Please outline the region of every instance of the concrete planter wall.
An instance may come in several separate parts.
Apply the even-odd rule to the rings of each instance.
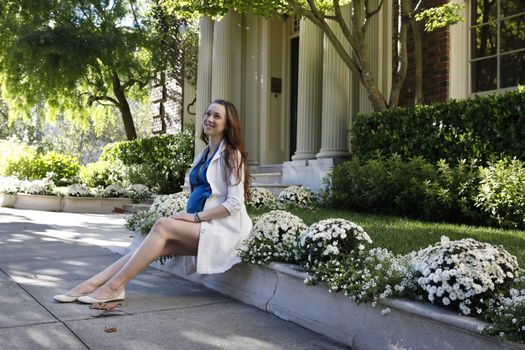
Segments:
[[[15,204],[17,199],[17,195],[15,194],[6,194],[0,193],[0,207],[14,207]]]
[[[78,197],[65,197],[63,204],[62,211],[68,212],[83,213],[112,213],[115,208],[123,209],[125,205],[132,203],[131,199],[127,198],[112,198]]]
[[[48,211],[61,211],[62,205],[62,199],[61,197],[45,195],[32,195],[28,194],[18,193],[16,202],[14,206],[17,209],[43,210]]]
[[[398,299],[383,301],[375,308],[368,304],[358,305],[343,295],[329,293],[325,286],[305,286],[303,281],[308,276],[295,265],[276,263],[272,263],[266,266],[258,266],[247,264],[238,264],[225,273],[212,275],[184,274],[183,258],[176,258],[163,265],[156,262],[153,266],[186,279],[193,281],[274,314],[281,318],[295,323],[348,345],[357,350],[362,349],[475,349],[479,350],[500,348],[507,349],[525,349],[525,345],[511,342],[501,342],[497,338],[481,335],[477,329],[486,325],[486,323],[428,303]],[[129,251],[139,246],[144,237],[137,233]],[[392,310],[389,314],[382,315],[381,310],[388,307]]]
[[[0,194],[0,202],[1,206],[10,206],[19,209],[24,209],[50,211],[59,211],[81,213],[94,213],[103,214],[112,213],[117,208],[123,210],[124,206],[132,203],[131,199],[127,198],[110,198],[88,197],[63,197],[43,195],[33,195],[18,193],[18,194],[3,198],[6,195]]]

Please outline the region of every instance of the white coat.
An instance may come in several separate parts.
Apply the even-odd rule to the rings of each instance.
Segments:
[[[203,211],[222,205],[227,209],[230,215],[226,217],[200,222],[200,236],[196,261],[196,272],[204,274],[222,273],[241,261],[236,252],[241,245],[242,241],[250,237],[252,233],[252,222],[247,213],[244,201],[244,172],[242,176],[240,183],[233,170],[228,182],[224,181],[225,167],[224,152],[227,142],[223,139],[210,163],[205,176],[211,187],[211,194],[205,203]],[[195,272],[195,257],[185,257],[185,273]],[[196,157],[192,167],[204,156],[207,148]],[[237,159],[240,159],[240,150]]]

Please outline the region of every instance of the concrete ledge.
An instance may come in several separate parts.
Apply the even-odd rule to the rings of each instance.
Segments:
[[[374,308],[369,304],[357,304],[340,293],[329,293],[325,285],[311,286],[304,286],[304,280],[308,275],[297,265],[274,263],[262,266],[246,264],[238,264],[225,273],[212,275],[184,274],[183,258],[176,258],[163,265],[156,263],[151,265],[186,279],[193,281],[274,314],[281,318],[295,323],[348,345],[355,349],[467,349],[486,350],[499,348],[508,349],[525,349],[525,344],[500,341],[495,337],[481,335],[477,329],[484,327],[486,323],[431,304],[403,299],[381,300],[378,306]],[[144,237],[136,234],[130,250],[139,246]],[[392,311],[383,316],[380,311],[388,306]]]
[[[111,198],[89,197],[62,197],[46,195],[34,195],[19,193],[8,197],[0,195],[5,197],[4,202],[0,196],[1,206],[10,206],[19,209],[39,210],[48,211],[82,213],[109,214],[113,212],[115,208],[123,210],[125,205],[133,203],[130,198]]]
[[[8,194],[0,193],[0,207],[14,207],[15,204],[17,199],[17,195],[15,194]]]
[[[20,209],[38,210],[51,211],[61,211],[62,207],[62,202],[63,198],[57,196],[43,195],[33,195],[21,193],[16,194],[16,202],[13,208]]]

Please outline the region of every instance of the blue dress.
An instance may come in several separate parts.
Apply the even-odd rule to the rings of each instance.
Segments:
[[[206,200],[211,194],[211,187],[207,180],[206,175],[207,170],[210,163],[219,148],[219,147],[216,148],[212,156],[206,161],[210,149],[209,146],[206,152],[191,171],[189,176],[191,192],[188,200],[186,209],[187,213],[193,213],[202,211],[204,207]]]

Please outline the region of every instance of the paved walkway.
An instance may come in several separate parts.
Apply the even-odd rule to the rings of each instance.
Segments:
[[[194,349],[341,349],[345,347],[315,333],[193,283],[149,267],[127,286],[127,299],[118,312],[101,315],[82,303],[60,304],[53,301],[51,296],[66,291],[80,281],[87,278],[116,260],[120,256],[105,248],[123,252],[132,240],[132,233],[123,227],[123,215],[72,214],[0,208],[0,349]],[[114,333],[105,332],[105,327],[117,329]]]

